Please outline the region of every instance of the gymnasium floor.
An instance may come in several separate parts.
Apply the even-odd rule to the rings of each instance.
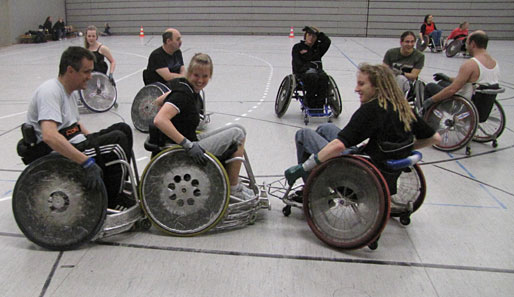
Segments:
[[[501,66],[502,84],[506,91],[498,96],[509,120],[495,150],[488,144],[472,143],[472,157],[465,158],[464,149],[449,154],[428,148],[422,150],[426,164],[422,166],[428,185],[427,197],[424,204],[413,216],[410,226],[402,226],[397,219],[391,219],[382,234],[377,251],[366,248],[350,251],[335,250],[320,242],[310,230],[301,211],[295,208],[289,217],[283,217],[281,200],[271,198],[272,211],[262,210],[256,224],[240,229],[188,238],[171,237],[155,229],[121,234],[88,244],[74,251],[54,252],[42,249],[25,238],[14,221],[11,205],[12,190],[24,166],[14,148],[21,135],[19,127],[25,118],[28,103],[35,89],[44,81],[57,76],[60,55],[67,46],[84,44],[82,39],[76,38],[42,44],[23,44],[0,48],[0,152],[2,156],[0,168],[0,296],[7,296],[295,296],[514,296],[514,184],[512,176],[514,143],[514,126],[510,120],[514,115],[514,41],[490,41],[489,51]],[[206,88],[207,110],[213,113],[208,129],[219,127],[229,122],[244,125],[248,131],[247,152],[259,184],[268,184],[279,179],[285,169],[295,163],[294,132],[305,126],[298,102],[293,101],[281,120],[274,114],[274,101],[281,80],[291,72],[291,46],[301,38],[258,36],[183,36],[182,52],[187,65],[193,53],[207,52],[215,63],[213,79]],[[134,96],[143,85],[142,76],[150,52],[161,44],[161,36],[121,36],[100,38],[111,50],[117,61],[116,76],[119,107],[107,113],[83,115],[82,121],[91,132],[122,120],[131,125],[130,108]],[[325,70],[337,81],[343,100],[343,112],[333,123],[343,127],[360,104],[354,90],[357,65],[362,62],[380,63],[387,48],[399,46],[399,39],[335,37],[324,59]],[[433,73],[441,71],[454,76],[465,58],[427,52],[425,66],[421,74],[422,80],[431,81]],[[149,153],[142,148],[146,135],[134,130],[135,138],[134,148],[140,173],[149,161]],[[327,120],[312,119],[308,127],[314,128]]]

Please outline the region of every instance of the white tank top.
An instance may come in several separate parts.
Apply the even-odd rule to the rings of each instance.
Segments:
[[[495,60],[496,64],[495,67],[491,69],[486,68],[479,60],[473,57],[472,60],[478,65],[479,69],[479,77],[475,83],[480,84],[495,84],[499,83],[500,71],[498,63]],[[464,97],[470,100],[474,92],[473,83],[467,83],[456,93]]]

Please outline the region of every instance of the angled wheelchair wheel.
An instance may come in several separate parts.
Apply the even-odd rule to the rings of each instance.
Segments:
[[[100,230],[105,220],[107,211],[107,196],[105,191],[97,191],[86,189],[84,184],[85,172],[80,165],[59,155],[51,154],[34,161],[23,171],[17,181],[13,192],[12,203],[14,217],[19,227],[28,239],[40,246],[52,250],[68,250],[76,248],[92,239]]]
[[[141,132],[148,133],[149,125],[153,120],[155,116],[159,111],[159,107],[153,104],[152,104],[157,98],[170,90],[164,83],[157,82],[145,86],[137,93],[132,104],[131,111],[131,116],[134,127]]]
[[[445,52],[447,57],[452,57],[459,53],[461,51],[463,43],[463,40],[453,40],[446,48],[446,52]]]
[[[424,35],[423,38],[423,40],[419,38],[417,38],[416,45],[416,49],[422,52],[426,49],[429,44],[429,37],[428,35]]]
[[[275,105],[275,113],[279,118],[283,116],[287,110],[291,100],[296,84],[294,74],[290,74],[283,79],[280,86],[276,96]]]
[[[328,96],[327,100],[328,104],[331,108],[333,117],[336,118],[339,116],[342,110],[342,102],[339,90],[335,81],[330,75],[329,77],[329,83]]]
[[[303,192],[304,197],[303,208],[310,228],[318,238],[330,246],[346,249],[356,249],[370,244],[378,239],[387,222],[389,215],[389,192],[382,176],[374,166],[366,160],[350,155],[329,160],[313,170],[308,179]]]
[[[477,128],[477,124],[478,118],[476,109],[472,103],[464,98],[459,96],[455,96],[432,105],[424,116],[426,122],[440,134],[442,139],[440,144],[433,146],[437,149],[444,151],[452,151],[457,150],[465,146],[473,137]]]
[[[496,140],[502,133],[505,128],[505,123],[506,119],[504,110],[499,102],[495,100],[494,104],[488,117],[486,121],[479,123],[476,132],[473,137],[473,141],[483,143]]]
[[[194,236],[209,230],[222,220],[229,205],[229,184],[227,175],[222,165],[214,156],[207,154],[209,160],[205,166],[198,166],[180,146],[173,146],[161,152],[151,160],[143,173],[139,190],[143,208],[149,219],[158,227],[167,233],[177,236]]]
[[[416,163],[414,166],[403,169],[401,174],[397,182],[397,194],[391,196],[391,216],[401,216],[407,213],[409,214],[415,212],[422,204],[426,195],[426,182],[422,170]]]
[[[416,80],[414,83],[414,96],[412,104],[413,104],[414,110],[415,112],[419,114],[422,108],[422,104],[424,100],[424,96],[425,84],[424,82],[420,80]]]
[[[109,78],[105,74],[98,72],[93,72],[90,80],[88,81],[86,89],[80,91],[80,98],[85,107],[95,112],[105,112],[111,109],[115,105],[117,97],[117,91],[115,86],[110,82]]]

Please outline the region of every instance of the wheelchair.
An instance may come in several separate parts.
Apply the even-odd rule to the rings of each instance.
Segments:
[[[151,224],[139,206],[138,196],[134,193],[135,205],[123,211],[107,209],[107,192],[87,189],[84,183],[85,177],[84,171],[80,165],[56,153],[51,153],[36,160],[26,167],[16,182],[12,198],[12,207],[15,220],[22,233],[31,241],[44,248],[51,250],[71,250],[79,247],[87,242],[135,229],[149,229]],[[130,168],[130,164],[124,160],[116,160],[106,164],[107,167],[117,164],[128,168],[130,182],[126,182],[126,191],[136,193],[137,170],[133,161],[134,170]]]
[[[428,46],[430,50],[433,53],[437,53],[436,45],[433,39],[429,35],[425,35],[424,34],[423,39],[417,38],[416,45],[416,49],[420,51],[421,52],[425,51],[425,50]],[[443,36],[441,36],[441,40],[443,40]],[[440,44],[440,45],[442,49],[442,44]]]
[[[315,168],[310,174],[303,188],[303,202],[299,202],[294,193],[303,186],[299,185],[288,186],[286,179],[275,181],[268,186],[269,194],[282,200],[287,205],[282,209],[284,216],[290,216],[292,206],[303,210],[309,226],[313,232],[320,240],[333,247],[344,249],[356,249],[366,246],[373,250],[378,247],[378,240],[390,216],[400,218],[400,222],[404,225],[410,224],[410,217],[423,203],[426,192],[426,185],[423,173],[417,162],[421,159],[421,153],[415,151],[411,156],[405,159],[388,161],[387,165],[395,171],[402,171],[397,181],[397,193],[391,196],[388,184],[383,173],[374,166],[367,156],[348,154],[327,161]]]
[[[148,133],[150,124],[153,124],[153,119],[161,107],[154,104],[153,103],[157,98],[166,93],[171,91],[167,85],[159,82],[155,82],[144,86],[136,95],[131,106],[131,117],[134,127],[141,132]],[[206,114],[205,94],[203,89],[200,94],[202,99],[202,105],[200,117],[201,121],[200,121],[199,129],[204,129],[206,125],[210,122],[210,114]]]
[[[87,82],[87,86],[85,90],[80,90],[80,101],[79,106],[82,105],[92,112],[105,112],[109,110],[114,106],[117,106],[116,99],[117,101],[117,90],[115,86],[111,83],[107,75],[103,73],[99,72],[93,72],[91,79]]]
[[[307,126],[310,117],[328,117],[330,123],[331,117],[336,118],[340,115],[342,109],[342,102],[339,90],[334,80],[331,76],[328,76],[329,79],[327,96],[326,101],[322,109],[312,108],[307,107],[304,101],[306,92],[303,83],[300,79],[293,74],[290,74],[283,79],[276,96],[275,105],[275,113],[280,118],[284,115],[287,110],[292,97],[300,102],[303,115],[304,115],[304,122]]]
[[[434,104],[427,110],[424,116],[425,121],[441,135],[442,139],[441,143],[433,146],[437,149],[444,151],[454,151],[466,146],[466,155],[471,155],[471,148],[469,144],[471,140],[482,143],[492,142],[492,146],[496,148],[498,144],[497,139],[502,133],[505,128],[505,124],[506,120],[505,113],[500,103],[496,100],[497,94],[502,93],[506,90],[497,85],[487,86],[482,85],[476,89],[471,101],[457,95]]]
[[[462,39],[458,39],[464,36],[458,36],[446,45],[445,46],[445,52],[447,57],[453,57],[459,53],[463,53],[464,54],[467,52],[466,47],[466,38]]]

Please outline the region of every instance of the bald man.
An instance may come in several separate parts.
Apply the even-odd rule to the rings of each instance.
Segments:
[[[423,102],[424,111],[428,109],[430,105],[457,94],[470,100],[473,93],[473,83],[491,85],[498,84],[500,77],[500,70],[497,61],[490,56],[487,51],[488,37],[484,31],[478,30],[469,35],[466,41],[466,46],[472,58],[463,63],[460,68],[458,74],[455,78],[451,78],[441,73],[434,74],[434,79],[439,81],[439,83],[428,83],[425,89],[425,98],[429,98]]]
[[[185,69],[181,50],[180,49],[182,42],[180,32],[173,28],[168,28],[162,35],[163,45],[152,52],[149,57],[147,68],[143,73],[143,78],[145,85],[156,82],[160,82],[165,84],[175,78],[182,77],[185,75]]]

